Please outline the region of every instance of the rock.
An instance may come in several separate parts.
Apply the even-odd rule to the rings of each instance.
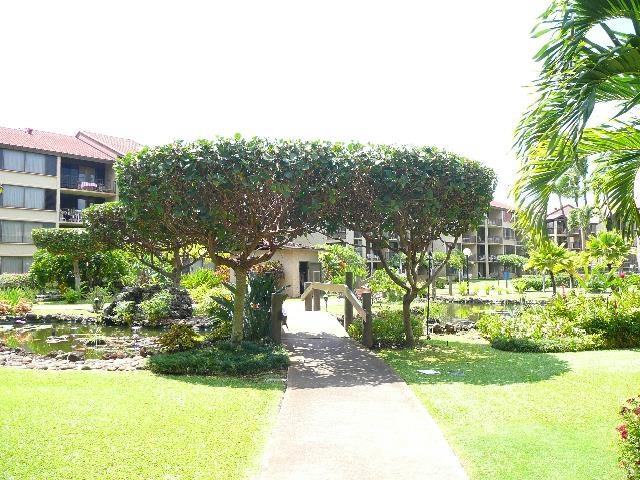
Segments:
[[[441,324],[437,323],[432,326],[431,331],[434,334],[443,334],[445,333],[445,329],[444,328]]]
[[[159,285],[152,285],[144,287],[126,287],[122,292],[118,294],[110,304],[103,308],[103,321],[110,323],[121,323],[115,314],[115,308],[119,302],[134,302],[136,308],[142,302],[151,298],[164,289]],[[193,302],[186,289],[175,287],[169,287],[165,289],[172,295],[172,301],[169,308],[169,314],[167,319],[160,323],[168,324],[175,320],[191,318],[193,314]],[[143,319],[142,324],[146,323]]]
[[[85,356],[84,352],[76,351],[74,351],[67,354],[67,360],[71,362],[76,362],[83,361],[85,360]]]
[[[444,326],[444,332],[448,334],[455,334],[456,332],[456,328],[454,324],[447,322]]]

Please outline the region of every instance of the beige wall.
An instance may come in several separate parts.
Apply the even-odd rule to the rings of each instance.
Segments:
[[[35,245],[27,244],[18,244],[0,243],[0,257],[5,256],[31,256],[35,253],[36,249]]]
[[[58,177],[29,173],[22,173],[7,171],[2,171],[0,174],[0,180],[2,184],[27,186],[54,189],[58,188]]]
[[[318,252],[313,250],[291,248],[293,249],[286,249],[278,250],[271,260],[281,262],[284,270],[284,285],[287,285],[285,292],[290,298],[296,298],[300,296],[299,289],[300,276],[299,273],[299,262],[318,262]]]
[[[34,222],[56,223],[58,216],[57,212],[46,210],[39,210],[20,208],[4,207],[0,207],[0,219],[5,220],[12,220]]]

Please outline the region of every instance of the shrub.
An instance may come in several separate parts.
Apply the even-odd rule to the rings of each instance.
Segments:
[[[620,451],[620,466],[625,471],[627,480],[636,480],[640,479],[640,397],[634,397],[627,400],[620,410],[622,421],[616,428],[620,437],[619,447]]]
[[[32,279],[28,273],[20,274],[15,274],[5,273],[0,275],[0,289],[21,288],[34,288],[35,285]]]
[[[527,307],[510,316],[485,315],[477,322],[477,328],[482,335],[491,341],[496,348],[528,351],[571,351],[601,348],[630,348],[640,346],[640,293],[636,291],[628,291],[620,295],[614,295],[611,299],[572,293],[564,297],[558,296],[543,306]],[[538,346],[528,346],[535,342]]]
[[[245,339],[255,341],[264,339],[269,336],[271,328],[270,318],[271,304],[271,297],[273,293],[281,293],[284,289],[278,286],[279,277],[277,272],[267,270],[260,273],[250,273],[249,278],[249,287],[245,302],[245,312],[244,335]]]
[[[150,297],[152,298],[140,302],[139,307],[141,313],[144,318],[151,325],[157,324],[161,320],[168,318],[173,297],[170,292],[163,290]]]
[[[185,322],[179,322],[172,325],[169,330],[158,337],[158,342],[164,351],[171,352],[186,351],[194,348],[199,344],[198,335],[192,326]]]
[[[114,312],[115,316],[123,322],[127,324],[132,324],[135,318],[136,312],[136,305],[134,301],[120,301],[115,305]]]
[[[372,331],[374,345],[381,347],[404,346],[406,342],[403,320],[401,311],[385,309],[377,313],[373,318]],[[363,324],[362,319],[356,319],[348,328],[348,332],[351,337],[359,341],[362,339],[363,331]],[[423,323],[421,319],[416,316],[411,316],[411,322],[414,338],[419,339],[423,334]]]
[[[203,268],[182,276],[181,282],[181,286],[190,290],[204,287],[208,289],[218,287],[224,281],[223,274],[217,272],[217,270],[207,269]]]
[[[469,287],[467,283],[465,282],[459,282],[458,285],[458,291],[459,295],[465,296],[469,294]]]
[[[404,294],[404,290],[391,279],[384,269],[376,269],[367,282],[373,294],[382,293],[388,301],[396,301],[401,300]]]
[[[441,277],[437,277],[435,281],[436,289],[442,289],[446,288],[447,284],[447,280],[446,279]]]
[[[254,266],[250,270],[250,274],[260,276],[270,274],[278,281],[284,278],[284,268],[280,261],[268,261],[267,262],[263,262]]]
[[[34,289],[26,288],[9,288],[5,289],[0,289],[0,301],[9,304],[12,308],[20,302],[25,301],[31,303],[35,302],[36,296],[36,292]]]
[[[284,347],[277,345],[262,344],[250,342],[243,342],[239,345],[234,345],[229,342],[218,342],[212,346],[175,353],[158,354],[153,356],[149,359],[149,367],[152,372],[161,374],[184,375],[253,375],[270,371],[285,369],[288,365],[288,356]]]
[[[13,308],[13,313],[16,315],[24,315],[28,313],[32,310],[32,304],[23,299],[21,299]]]
[[[66,289],[63,295],[64,300],[68,304],[76,304],[82,299],[83,295],[81,291],[82,290],[78,290],[69,288],[70,289]]]

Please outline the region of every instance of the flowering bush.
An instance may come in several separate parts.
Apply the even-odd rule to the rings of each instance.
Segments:
[[[172,324],[169,330],[158,337],[158,342],[165,352],[174,352],[190,350],[196,347],[199,343],[198,335],[192,326],[185,322],[178,322],[173,324]]]
[[[627,400],[620,412],[623,422],[615,428],[620,436],[620,465],[625,471],[626,475],[629,480],[640,480],[640,397],[635,397]]]

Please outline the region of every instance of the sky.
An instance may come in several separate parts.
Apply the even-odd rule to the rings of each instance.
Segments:
[[[3,73],[0,80],[0,126],[37,129],[72,134],[82,129],[131,138],[148,145],[234,134],[366,142],[403,143],[439,146],[494,167],[499,176],[497,200],[506,200],[518,166],[512,150],[514,127],[533,97],[531,87],[539,68],[531,58],[542,44],[530,38],[530,31],[549,0],[371,1],[342,0],[304,1],[261,0],[206,1],[31,1],[7,0],[0,2]]]

